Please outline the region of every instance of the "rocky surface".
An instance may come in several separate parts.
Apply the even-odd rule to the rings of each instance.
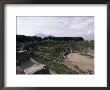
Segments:
[[[45,65],[38,62],[32,58],[31,57],[30,51],[25,49],[26,50],[23,50],[24,46],[26,47],[26,45],[23,45],[19,48],[21,48],[21,50],[16,51],[16,74],[49,74],[50,73],[48,67]]]

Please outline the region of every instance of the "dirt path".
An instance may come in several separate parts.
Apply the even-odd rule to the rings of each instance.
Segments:
[[[84,70],[90,70],[94,72],[94,59],[93,58],[89,58],[85,56],[82,56],[78,53],[71,53],[67,55],[68,60],[73,64]]]

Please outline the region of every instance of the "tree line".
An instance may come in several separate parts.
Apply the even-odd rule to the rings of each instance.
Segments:
[[[70,40],[75,41],[83,41],[85,40],[81,37],[54,37],[50,36],[42,38],[41,37],[33,36],[17,35],[16,36],[16,41],[19,42],[23,42],[21,43],[26,42],[40,41],[72,41]]]

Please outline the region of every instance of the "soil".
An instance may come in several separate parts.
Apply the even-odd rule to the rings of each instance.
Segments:
[[[83,56],[78,53],[71,53],[67,55],[67,59],[74,65],[79,67],[80,68],[84,70],[90,70],[94,72],[94,58],[90,58],[86,56]]]

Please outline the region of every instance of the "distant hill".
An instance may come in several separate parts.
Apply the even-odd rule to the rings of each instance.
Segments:
[[[43,38],[46,37],[48,37],[48,35],[41,33],[37,33],[35,36]]]
[[[54,36],[50,34],[48,35],[41,33],[37,33],[35,36],[43,38],[46,37],[54,37]]]

